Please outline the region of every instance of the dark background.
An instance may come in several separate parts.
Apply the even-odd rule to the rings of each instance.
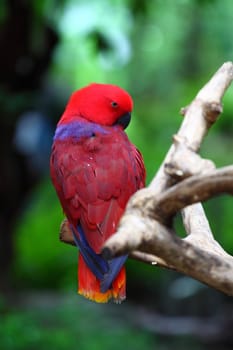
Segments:
[[[172,136],[178,128],[182,120],[178,110],[190,102],[201,87],[224,61],[233,60],[233,4],[231,0],[154,0],[150,1],[130,0],[95,0],[91,1],[67,0],[42,0],[38,1],[2,0],[0,4],[0,157],[1,161],[0,194],[0,349],[74,349],[89,350],[126,348],[131,349],[233,349],[233,306],[232,299],[189,278],[172,272],[132,261],[127,262],[128,278],[128,299],[121,305],[96,305],[76,295],[76,273],[77,253],[75,248],[60,243],[58,238],[59,228],[63,215],[49,179],[48,163],[53,132],[56,124],[72,91],[94,81],[118,84],[130,92],[135,102],[133,121],[127,132],[131,139],[140,149],[144,156],[149,182],[169,148]],[[201,152],[204,157],[211,157],[218,167],[232,163],[233,106],[232,87],[224,98],[224,113],[210,132],[203,145]],[[217,239],[229,253],[233,253],[233,227],[232,198],[222,197],[207,202],[205,206],[212,229]],[[183,233],[179,216],[176,225],[179,233]]]

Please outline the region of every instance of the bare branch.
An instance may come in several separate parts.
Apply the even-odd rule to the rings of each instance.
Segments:
[[[211,171],[203,175],[198,175],[192,176],[184,180],[176,185],[171,187],[166,191],[159,196],[155,201],[155,197],[147,198],[148,201],[152,199],[153,204],[149,203],[150,209],[154,203],[153,210],[160,218],[167,218],[172,216],[185,207],[191,204],[208,200],[208,199],[221,194],[225,193],[233,194],[233,166],[227,166],[217,170]]]
[[[152,265],[159,267],[163,267],[171,269],[174,269],[174,267],[168,265],[165,260],[162,259],[155,255],[150,254],[143,252],[138,251],[134,251],[130,254],[130,258]]]
[[[221,99],[233,78],[233,65],[230,61],[223,65],[203,88],[199,92],[194,100],[184,111],[185,116],[182,124],[178,132],[174,137],[174,142],[167,154],[157,174],[148,187],[137,192],[130,200],[127,206],[126,211],[120,222],[118,232],[107,241],[102,252],[107,257],[133,252],[137,250],[157,256],[165,261],[166,265],[195,278],[213,287],[233,296],[233,258],[223,250],[214,239],[203,210],[201,204],[197,204],[184,208],[188,205],[204,200],[221,193],[233,193],[233,167],[231,166],[216,170],[214,164],[208,160],[204,160],[196,154],[205,135],[210,127],[216,120],[222,110]],[[169,218],[183,208],[182,213],[185,227],[189,235],[184,240],[178,237],[170,226],[171,222]]]
[[[130,258],[146,263],[152,265],[157,266],[171,268],[172,270],[172,267],[167,265],[167,263],[162,259],[154,255],[145,253],[139,251],[135,251],[130,254]],[[68,244],[76,247],[75,241],[74,241],[72,232],[71,230],[67,219],[64,219],[61,224],[60,231],[60,241],[66,244]]]
[[[187,147],[183,139],[177,135],[173,135],[173,142],[175,149],[172,159],[167,163],[164,164],[164,169],[165,173],[177,181],[180,181],[186,178],[196,174],[203,174],[215,169],[214,163],[210,160],[201,158],[199,154],[195,153],[194,151]],[[187,161],[188,158],[188,163]]]
[[[223,248],[220,245],[214,238],[210,229],[208,221],[205,216],[203,208],[200,203],[199,203],[186,207],[186,210],[182,212],[184,225],[188,234],[187,238],[183,239],[199,248],[208,252],[211,252],[220,256],[224,258],[231,258],[231,256],[225,252]],[[196,220],[193,220],[193,216],[195,216]]]
[[[103,250],[103,254],[106,258],[110,258],[114,256],[128,253],[135,250],[140,250],[147,253],[156,255],[164,259],[169,266],[173,266],[178,271],[188,275],[221,291],[233,296],[233,258],[225,255],[224,259],[220,256],[211,251],[208,251],[192,244],[176,236],[175,232],[161,224],[157,221],[146,217],[142,217],[133,215],[128,217],[126,213],[123,218],[117,234],[116,234],[109,239]]]
[[[203,202],[215,196],[228,193],[233,195],[233,166],[227,166],[217,170],[210,171],[203,175],[201,174],[192,176],[169,188],[165,191],[155,197],[154,192],[150,190],[150,187],[137,192],[135,196],[131,198],[128,208],[133,216],[133,211],[135,211],[135,215],[139,210],[143,216],[148,216],[157,220],[162,223],[166,223],[173,216],[182,209],[189,205],[199,202]],[[200,215],[200,212],[196,213]]]
[[[183,122],[177,134],[179,138],[184,140],[183,143],[190,149],[194,151],[198,151],[201,143],[209,128],[216,119],[222,109],[221,104],[221,100],[226,90],[233,80],[233,62],[228,62],[223,64],[206,85],[201,89],[192,103],[186,108]],[[172,145],[165,158],[159,170],[149,186],[153,190],[155,195],[161,192],[166,188],[170,186],[171,180],[170,176],[164,171],[165,164],[171,164],[174,157],[175,147],[176,146]]]
[[[70,228],[69,223],[67,219],[64,219],[61,224],[60,229],[60,233],[59,237],[61,242],[66,243],[71,245],[76,246],[74,241],[72,232]]]

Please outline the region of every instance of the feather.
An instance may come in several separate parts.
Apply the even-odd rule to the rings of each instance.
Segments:
[[[74,227],[72,227],[72,229],[74,240],[82,255],[87,265],[96,277],[101,280],[105,277],[104,276],[109,270],[108,262],[103,259],[100,255],[95,253],[94,251],[89,245],[85,237],[85,235],[82,228],[80,224],[78,226],[78,234],[79,232],[78,236]]]
[[[128,256],[129,255],[125,255],[109,260],[108,263],[108,270],[100,281],[100,288],[101,292],[105,293],[107,290],[111,288],[113,282],[119,273],[122,267],[126,261]]]

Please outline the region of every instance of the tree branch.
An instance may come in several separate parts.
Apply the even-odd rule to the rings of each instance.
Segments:
[[[172,216],[185,207],[191,204],[208,200],[208,199],[221,194],[227,194],[225,193],[233,194],[233,166],[227,166],[217,170],[210,171],[203,175],[201,174],[192,176],[169,188],[155,200],[154,196],[149,199],[153,201],[153,204],[149,204],[153,209],[154,213],[158,216],[158,219],[163,218],[167,218]]]
[[[146,263],[152,265],[154,265],[162,267],[166,267],[172,269],[172,267],[167,265],[167,263],[162,259],[154,255],[145,253],[139,251],[135,251],[131,253],[130,254],[130,258]],[[76,247],[75,241],[74,241],[72,232],[70,228],[69,223],[67,219],[64,219],[61,224],[59,237],[61,242],[71,245]]]
[[[103,253],[107,258],[126,253],[130,253],[136,250],[149,254],[155,255],[164,260],[166,265],[195,278],[221,291],[233,296],[233,258],[224,251],[214,239],[210,229],[201,204],[197,204],[184,208],[188,205],[208,199],[215,195],[222,193],[232,193],[233,181],[232,165],[215,171],[213,162],[203,159],[195,153],[199,150],[201,143],[209,128],[217,119],[222,110],[221,100],[233,77],[233,65],[230,61],[223,65],[200,91],[190,105],[183,110],[184,120],[178,132],[174,137],[173,144],[167,154],[157,174],[148,187],[139,191],[130,199],[124,215],[121,220],[117,234],[112,236],[106,243],[103,249]],[[171,227],[171,217],[183,207],[182,216],[188,237],[184,239],[179,238]]]
[[[222,111],[221,100],[225,92],[233,80],[233,62],[228,62],[223,64],[206,85],[201,89],[192,103],[187,107],[181,110],[185,117],[177,135],[185,147],[195,152],[199,150],[200,145],[209,128],[216,120],[219,114]],[[163,191],[163,189],[170,186],[171,179],[169,174],[164,171],[164,165],[172,164],[172,160],[174,157],[175,145],[173,144],[167,154],[159,170],[149,186],[150,188],[154,190],[156,194]]]
[[[233,296],[233,258],[224,253],[224,259],[213,251],[210,244],[210,250],[205,247],[200,248],[199,246],[182,239],[177,236],[174,231],[161,224],[157,221],[149,218],[138,215],[129,216],[125,214],[121,221],[118,233],[110,238],[105,245],[103,252],[104,257],[109,258],[119,255],[128,253],[135,250],[139,250],[151,254],[156,255],[165,260],[168,265],[174,267],[177,271],[181,272],[228,294]]]

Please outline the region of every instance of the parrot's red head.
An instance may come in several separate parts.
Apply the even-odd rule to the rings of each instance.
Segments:
[[[69,101],[61,119],[59,125],[68,123],[80,117],[92,122],[102,125],[109,126],[117,124],[122,125],[123,128],[126,128],[130,121],[130,114],[133,108],[133,101],[130,95],[126,91],[115,85],[93,83],[73,93]]]

